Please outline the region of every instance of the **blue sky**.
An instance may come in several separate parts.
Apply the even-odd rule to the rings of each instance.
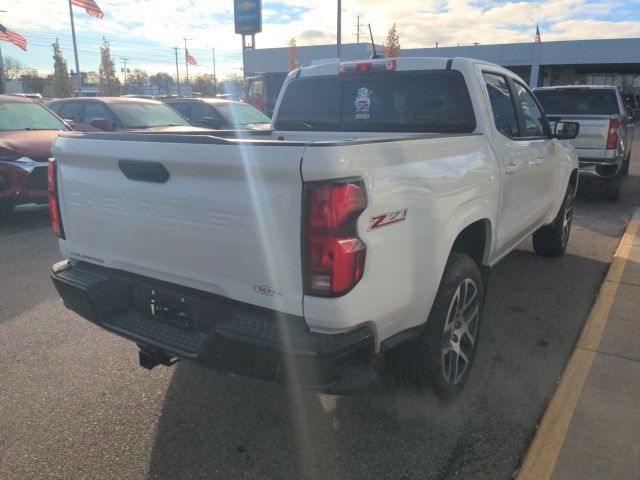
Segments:
[[[405,0],[400,3],[387,0],[342,0],[342,42],[355,42],[356,18],[360,14],[362,24],[371,23],[376,42],[383,44],[387,31],[396,22],[401,45],[406,48],[440,45],[444,46],[477,42],[484,44],[532,41],[537,20],[543,41],[597,38],[640,37],[640,0],[621,1],[617,0],[603,1],[577,0],[533,1]],[[212,50],[215,46],[218,77],[241,72],[241,37],[233,32],[233,0],[96,0],[105,13],[103,20],[88,16],[82,9],[74,7],[81,70],[97,70],[99,63],[99,46],[104,35],[111,44],[112,52],[119,66],[123,58],[129,58],[129,69],[141,68],[152,73],[157,71],[176,72],[173,46],[184,47],[183,36],[188,38],[189,51],[199,62],[199,66],[190,68],[190,74],[212,73]],[[29,42],[29,51],[24,52],[2,41],[2,54],[15,58],[28,67],[44,72],[52,70],[51,44],[58,37],[70,69],[74,68],[68,6],[66,0],[0,0],[0,23],[23,34]],[[292,37],[301,45],[335,42],[337,2],[313,0],[282,0],[263,2],[263,32],[256,36],[256,47],[284,47]],[[179,53],[181,75],[184,75],[184,52]]]

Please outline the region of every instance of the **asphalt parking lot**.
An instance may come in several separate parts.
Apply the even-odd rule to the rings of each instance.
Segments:
[[[136,345],[97,328],[64,308],[49,279],[50,266],[61,258],[49,227],[48,212],[41,208],[22,208],[0,224],[0,479],[91,478],[341,479],[345,478],[436,479],[509,479],[516,470],[587,317],[629,215],[640,203],[640,145],[635,145],[630,176],[624,180],[621,200],[615,204],[578,195],[574,225],[567,255],[556,260],[535,256],[527,240],[492,272],[478,357],[462,399],[444,408],[434,398],[396,387],[384,377],[370,387],[346,398],[322,395],[283,388],[267,382],[222,374],[185,362],[148,371],[138,367]]]

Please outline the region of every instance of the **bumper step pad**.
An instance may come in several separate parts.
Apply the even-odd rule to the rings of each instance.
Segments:
[[[196,332],[191,332],[133,313],[125,313],[105,320],[102,325],[106,328],[134,340],[140,341],[181,357],[186,357],[192,359],[197,359],[207,338],[207,334]]]

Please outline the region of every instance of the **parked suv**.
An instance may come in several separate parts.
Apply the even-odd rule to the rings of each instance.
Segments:
[[[628,173],[634,131],[632,120],[627,112],[622,98],[617,88],[612,86],[558,86],[537,88],[534,91],[550,121],[574,121],[580,123],[580,132],[577,138],[571,142],[578,152],[581,179],[588,182],[598,190],[602,198],[615,201],[620,197],[620,179]]]
[[[59,99],[48,102],[47,106],[62,118],[72,121],[76,130],[85,131],[112,131],[146,129],[161,130],[170,130],[174,127],[188,127],[192,125],[181,115],[161,102],[153,100],[121,97],[99,97],[87,98],[80,97]]]

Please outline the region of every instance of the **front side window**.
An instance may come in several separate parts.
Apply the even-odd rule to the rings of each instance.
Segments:
[[[72,120],[77,123],[81,123],[83,114],[84,106],[84,102],[65,102],[56,104],[51,107],[60,117],[64,119],[68,119]]]
[[[525,87],[516,81],[515,86],[518,102],[522,110],[525,127],[524,137],[539,137],[545,135],[544,122],[543,114],[533,97]]]
[[[493,115],[497,130],[502,134],[509,137],[517,137],[519,133],[518,123],[515,105],[507,82],[504,76],[488,73],[483,73],[484,79],[492,109]]]

